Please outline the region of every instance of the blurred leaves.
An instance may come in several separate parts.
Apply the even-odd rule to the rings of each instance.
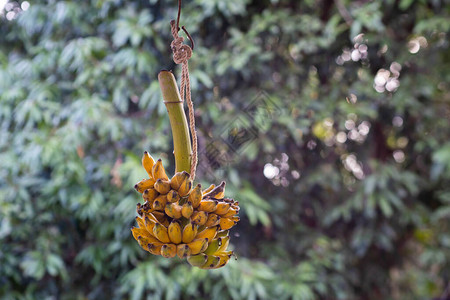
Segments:
[[[202,183],[227,181],[227,194],[241,203],[241,222],[233,232],[233,246],[238,258],[221,270],[209,271],[195,269],[176,259],[168,260],[146,255],[130,237],[138,196],[131,190],[135,182],[146,176],[140,165],[140,154],[146,149],[173,169],[172,144],[169,124],[156,77],[160,69],[180,70],[171,60],[169,20],[176,16],[176,4],[163,1],[33,1],[25,12],[21,1],[9,1],[0,16],[0,88],[0,299],[210,299],[425,299],[442,297],[449,277],[450,157],[448,32],[450,19],[442,1],[320,1],[185,1],[181,20],[197,42],[190,66],[201,162],[197,174]]]

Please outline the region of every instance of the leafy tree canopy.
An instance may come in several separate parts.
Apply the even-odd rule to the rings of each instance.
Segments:
[[[41,1],[0,1],[0,285],[0,299],[287,299],[420,299],[444,297],[450,274],[450,179],[449,6],[447,1],[425,0],[390,0],[376,1],[202,0],[184,1],[181,21],[197,42],[190,65],[200,151],[200,163],[196,177],[206,181],[227,179],[227,189],[241,205],[241,222],[234,230],[233,246],[240,259],[217,271],[197,270],[177,260],[160,259],[144,252],[131,237],[130,228],[134,223],[135,205],[140,199],[131,187],[145,175],[138,159],[146,149],[174,170],[170,128],[156,77],[160,69],[180,70],[171,61],[169,20],[176,16],[176,1],[139,0]]]

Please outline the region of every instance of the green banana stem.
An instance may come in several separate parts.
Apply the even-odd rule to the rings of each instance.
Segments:
[[[192,150],[188,125],[182,102],[176,81],[174,75],[169,71],[161,71],[158,76],[158,78],[164,101],[169,116],[173,138],[175,162],[176,165],[175,172],[180,172],[185,171],[190,173],[191,169],[191,160]]]

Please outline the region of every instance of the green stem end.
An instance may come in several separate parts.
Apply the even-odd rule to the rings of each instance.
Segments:
[[[158,76],[158,78],[164,101],[169,116],[174,144],[175,168],[175,172],[180,172],[185,171],[190,173],[191,169],[191,160],[192,150],[188,124],[183,105],[176,81],[174,75],[169,71],[161,71]]]

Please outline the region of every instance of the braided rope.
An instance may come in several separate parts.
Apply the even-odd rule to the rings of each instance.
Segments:
[[[192,138],[193,149],[192,158],[191,170],[190,174],[193,181],[195,179],[195,175],[198,158],[197,147],[197,135],[195,129],[195,123],[194,110],[193,103],[191,99],[191,94],[189,73],[188,62],[192,55],[192,50],[187,44],[183,44],[184,38],[178,35],[178,29],[175,20],[170,21],[171,27],[171,31],[174,39],[171,43],[171,47],[173,54],[173,61],[177,64],[182,64],[180,95],[182,100],[186,99],[189,111],[189,125]]]

